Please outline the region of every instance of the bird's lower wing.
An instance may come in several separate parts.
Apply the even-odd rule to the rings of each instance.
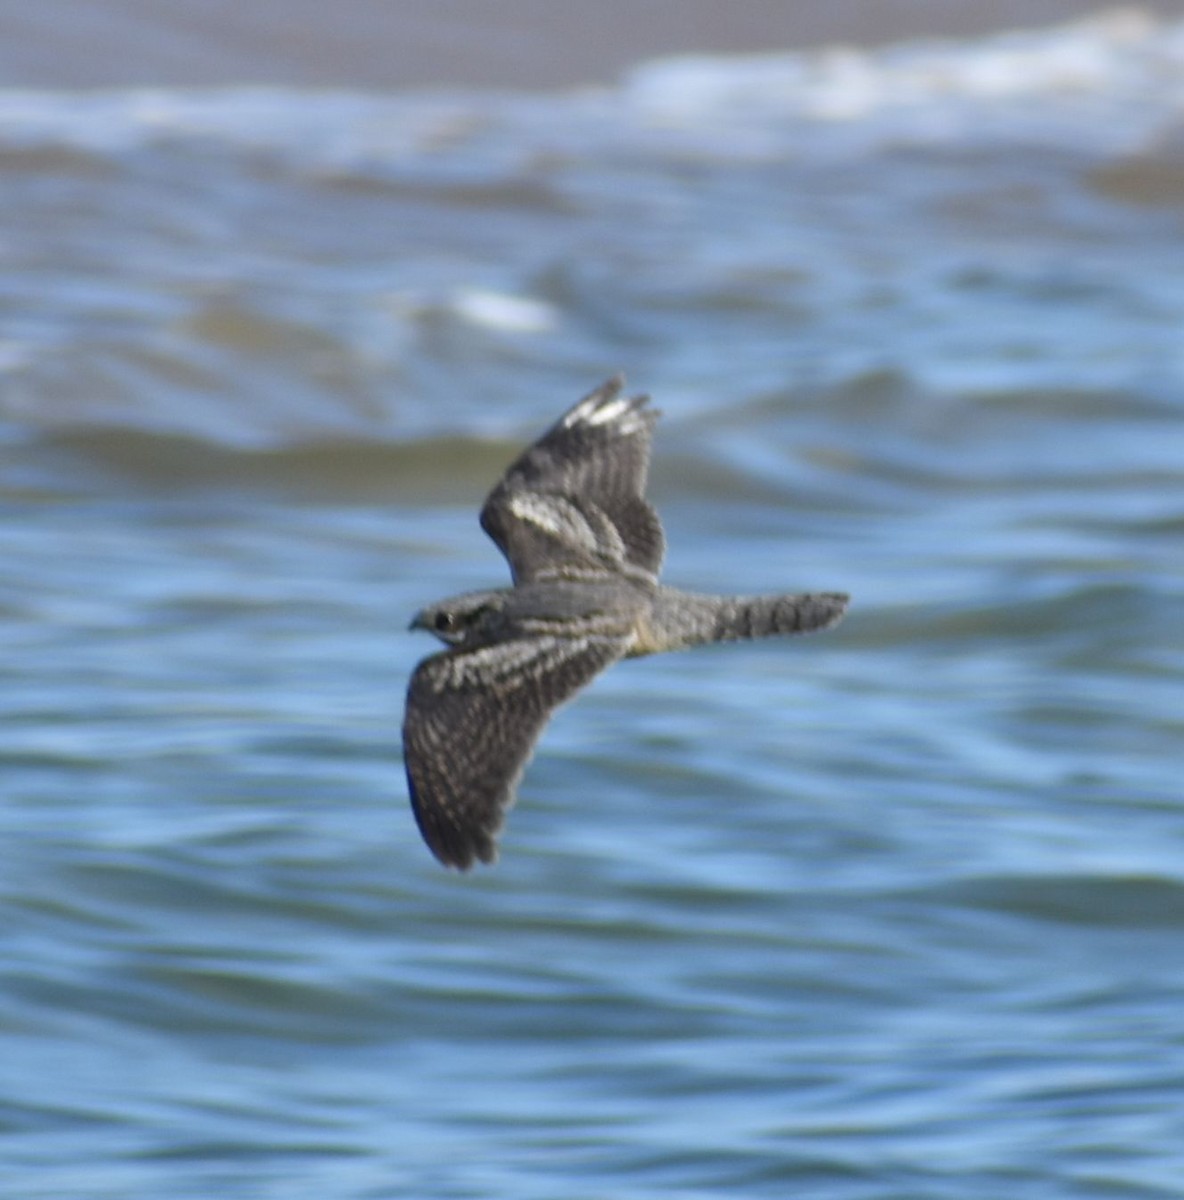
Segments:
[[[426,658],[415,670],[409,686],[403,732],[405,762],[413,811],[422,835],[435,856],[446,865],[468,870],[476,859],[489,863],[496,858],[496,838],[514,798],[514,788],[552,711],[624,653],[626,640],[615,637],[541,637],[512,640],[472,650],[449,651]]]

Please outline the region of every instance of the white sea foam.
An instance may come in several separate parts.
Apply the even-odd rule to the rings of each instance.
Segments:
[[[333,93],[259,88],[36,93],[0,90],[0,155],[7,195],[0,240],[12,260],[0,357],[0,418],[36,427],[125,426],[255,447],[376,429],[406,437],[465,427],[501,434],[532,421],[555,380],[585,380],[622,363],[639,376],[691,381],[680,400],[784,389],[790,376],[819,389],[899,374],[940,395],[1031,386],[1121,388],[1133,371],[1178,376],[1180,291],[1177,172],[1184,126],[1184,22],[1121,11],[1068,26],[971,40],[645,63],[614,86],[545,95]]]
[[[831,148],[880,142],[995,139],[999,135],[1024,141],[1105,145],[1107,149],[1148,136],[1184,109],[1184,22],[1166,22],[1138,9],[1118,9],[1075,23],[1044,30],[1000,34],[976,40],[912,42],[873,50],[839,47],[805,52],[734,57],[685,57],[645,63],[630,74],[623,87],[627,102],[652,125],[674,131],[690,130],[725,153],[722,134],[732,137],[733,154],[783,143],[777,132],[808,133],[811,126],[826,126]],[[1112,117],[1110,127],[1099,126],[1099,117]]]
[[[184,140],[276,153],[309,170],[357,169],[419,156],[447,166],[475,156],[484,164],[542,150],[570,154],[606,147],[721,158],[800,152],[811,131],[824,133],[830,153],[888,143],[1007,138],[1113,147],[1153,135],[1184,111],[1184,21],[1160,19],[1138,9],[1117,9],[1065,26],[964,40],[914,42],[873,49],[845,47],[744,56],[682,57],[649,61],[632,70],[617,87],[547,95],[310,92],[261,87],[199,90],[135,89],[93,93],[0,91],[0,146],[61,145],[99,153],[116,153],[154,142]]]
[[[472,324],[508,333],[543,333],[555,328],[559,320],[558,312],[550,304],[530,297],[468,287],[458,292],[453,299],[452,306],[455,313]]]
[[[839,47],[809,52],[728,57],[688,57],[660,60],[639,67],[628,77],[627,90],[634,103],[657,119],[685,121],[764,111],[828,121],[853,120],[888,110],[922,106],[955,98],[987,100],[1115,94],[1160,81],[1174,83],[1177,94],[1184,93],[1184,82],[1174,75],[1184,60],[1184,23],[1167,24],[1138,9],[1115,10],[1081,22],[1044,31],[1001,34],[975,41],[926,41],[873,50]]]

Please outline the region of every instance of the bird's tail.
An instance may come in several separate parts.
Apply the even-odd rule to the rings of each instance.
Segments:
[[[647,637],[634,652],[644,654],[707,643],[806,633],[823,630],[837,623],[847,608],[849,596],[839,593],[806,593],[774,596],[738,597],[700,595],[661,588],[655,600]]]

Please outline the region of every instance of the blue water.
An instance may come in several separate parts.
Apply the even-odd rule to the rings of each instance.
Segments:
[[[1184,701],[1184,243],[1180,107],[1184,27],[1127,16],[1019,37],[854,53],[650,64],[606,92],[534,96],[265,92],[0,94],[0,1156],[0,1195],[38,1197],[818,1197],[836,1200],[1184,1196]],[[428,641],[403,629],[424,602],[507,578],[475,518],[482,497],[520,445],[616,368],[662,407],[651,490],[668,528],[667,581],[700,590],[846,589],[854,601],[845,624],[819,638],[721,647],[617,665],[555,718],[526,776],[495,867],[461,877],[435,864],[413,828],[398,753],[403,689]]]

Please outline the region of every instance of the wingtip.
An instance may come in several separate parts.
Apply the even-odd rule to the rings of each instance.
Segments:
[[[644,427],[643,423],[652,424],[660,414],[657,410],[649,409],[644,414],[640,411],[650,402],[649,393],[640,393],[630,396],[623,395],[626,382],[624,372],[618,372],[587,394],[565,414],[560,423],[564,427],[570,428],[577,425],[607,426],[622,422],[622,432],[633,433]]]
[[[624,403],[619,399],[625,385],[625,379],[623,373],[617,373],[584,395],[562,418],[562,424],[569,427],[579,423],[591,421],[612,407]]]
[[[498,857],[497,845],[491,838],[473,837],[463,842],[454,842],[446,846],[428,845],[435,857],[445,867],[463,874],[469,872],[479,863],[489,866],[496,864]]]
[[[410,757],[405,735],[404,764],[412,813],[423,841],[435,859],[446,868],[463,873],[471,870],[476,863],[494,864],[498,856],[497,837],[498,828],[490,829],[482,823],[459,819],[447,804],[425,802],[425,792],[417,781],[416,760]]]
[[[614,401],[621,395],[626,385],[626,378],[624,372],[616,372],[584,396],[580,402],[581,405],[597,406]]]
[[[484,865],[494,865],[498,858],[498,848],[491,838],[449,829],[446,835],[438,828],[427,829],[421,821],[420,828],[424,842],[434,857],[444,868],[464,874],[470,872],[478,862]]]

